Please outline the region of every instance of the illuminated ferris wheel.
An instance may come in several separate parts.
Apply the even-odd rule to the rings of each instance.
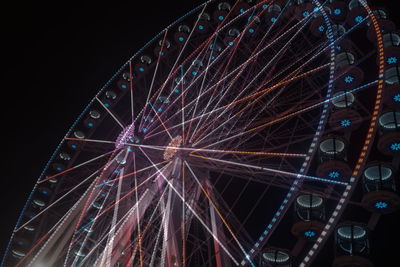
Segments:
[[[400,204],[396,182],[400,160],[400,69],[398,65],[400,38],[384,10],[370,8],[364,0],[338,1],[269,0],[259,1],[224,1],[207,2],[186,14],[157,35],[120,68],[89,103],[60,143],[38,180],[18,220],[3,260],[5,266],[308,266],[317,261],[320,250],[329,242],[334,242],[334,266],[374,266],[368,259],[369,247],[368,233],[375,227],[380,215],[396,211]],[[363,210],[353,214],[347,210]]]

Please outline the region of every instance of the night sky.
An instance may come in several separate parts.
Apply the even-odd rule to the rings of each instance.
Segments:
[[[1,61],[3,76],[1,86],[1,113],[2,169],[0,193],[0,202],[2,206],[2,216],[0,231],[0,250],[2,255],[20,211],[43,168],[56,147],[70,126],[86,105],[100,88],[122,64],[150,39],[173,21],[204,1],[198,0],[166,1],[143,1],[131,0],[129,4],[118,1],[108,1],[108,5],[98,2],[86,3],[80,2],[75,4],[70,1],[56,1],[52,3],[46,3],[42,1],[15,1],[1,6],[2,12],[0,25],[3,49]],[[396,246],[391,246],[388,240],[399,241],[400,226],[396,214],[386,216],[378,224],[377,229],[373,234],[374,258],[388,262],[395,258]],[[395,0],[368,1],[388,8],[390,16],[400,28],[400,17]],[[377,266],[390,266],[383,263],[375,262]]]

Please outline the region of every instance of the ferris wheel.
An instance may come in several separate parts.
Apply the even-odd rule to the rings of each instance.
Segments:
[[[5,266],[312,266],[328,242],[334,242],[334,266],[374,266],[369,259],[369,235],[382,215],[396,211],[400,204],[397,185],[400,162],[400,37],[384,9],[370,7],[365,0],[338,1],[332,0],[290,0],[238,1],[211,0],[189,12],[164,29],[125,63],[88,104],[62,140],[36,183],[15,227],[2,262]]]

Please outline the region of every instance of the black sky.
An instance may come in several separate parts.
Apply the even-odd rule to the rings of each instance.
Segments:
[[[3,156],[1,170],[0,202],[2,206],[2,217],[0,231],[0,250],[4,249],[21,209],[46,162],[72,123],[92,97],[123,63],[150,39],[173,21],[202,2],[202,0],[162,1],[144,1],[132,0],[128,1],[87,2],[55,1],[51,3],[40,1],[15,1],[6,5],[2,2],[0,20],[2,52],[1,63],[2,67],[1,98],[1,151]],[[385,241],[390,233],[388,229],[399,226],[395,216],[392,215],[378,223],[377,235],[381,236],[376,247],[379,257],[390,257],[390,253],[395,251]],[[371,1],[387,7],[392,17],[400,16],[394,0]],[[396,22],[400,28],[399,18]]]

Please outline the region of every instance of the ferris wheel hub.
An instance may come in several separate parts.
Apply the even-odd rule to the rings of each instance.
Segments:
[[[181,136],[179,135],[172,139],[164,151],[164,152],[163,156],[165,160],[170,160],[177,154],[178,150],[178,149],[181,145],[183,140]]]

